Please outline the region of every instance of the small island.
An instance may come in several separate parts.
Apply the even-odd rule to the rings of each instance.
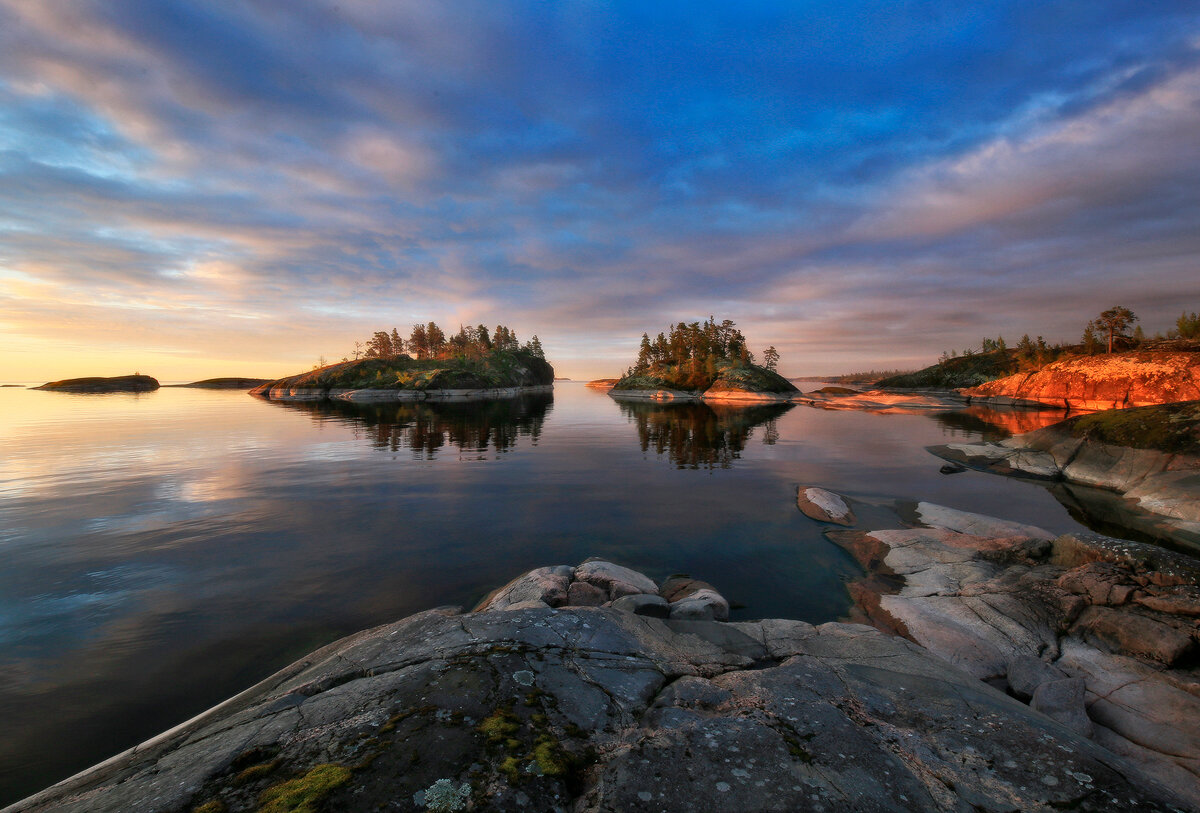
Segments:
[[[270,379],[233,377],[220,377],[193,382],[185,384],[164,385],[168,387],[183,388],[248,390],[270,382]]]
[[[637,361],[608,392],[613,398],[663,401],[785,402],[800,394],[796,387],[776,371],[779,355],[773,346],[763,351],[763,366],[757,365],[744,336],[729,319],[718,323],[711,317],[705,323],[679,323],[671,327],[668,334],[659,333],[653,341],[643,333]]]
[[[377,331],[366,344],[364,357],[362,343],[356,343],[355,358],[328,365],[322,362],[312,371],[261,384],[250,393],[268,400],[287,401],[340,400],[356,402],[447,400],[458,401],[512,397],[527,393],[552,391],[554,369],[546,360],[537,335],[522,345],[512,330],[501,324],[490,332],[485,325],[463,329],[449,337],[432,321],[426,325],[416,325],[406,341],[396,331]]]
[[[37,390],[76,393],[113,393],[130,392],[134,393],[149,392],[159,389],[160,384],[154,377],[138,374],[113,377],[86,377],[50,382],[31,389]]]

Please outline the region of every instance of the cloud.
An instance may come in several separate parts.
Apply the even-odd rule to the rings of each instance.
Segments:
[[[7,307],[3,329],[31,337],[95,334],[107,322],[158,338],[156,344],[203,354],[197,323],[234,335],[246,358],[269,353],[280,363],[342,353],[375,328],[429,320],[504,322],[541,339],[568,371],[600,373],[644,331],[713,314],[738,319],[752,339],[782,349],[784,370],[908,363],[1001,331],[1070,338],[1093,311],[1120,300],[1163,327],[1194,288],[1200,156],[1196,143],[1200,26],[1186,3],[1110,3],[1102,8],[893,4],[736,7],[719,4],[507,4],[325,2],[241,4],[138,0],[28,3],[0,0],[0,295]],[[292,326],[287,343],[271,333]]]

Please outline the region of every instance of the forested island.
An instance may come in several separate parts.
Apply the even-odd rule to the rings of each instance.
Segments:
[[[322,358],[313,370],[263,384],[250,392],[271,400],[313,400],[336,399],[353,401],[420,400],[469,400],[494,397],[506,397],[552,387],[555,374],[536,335],[522,345],[513,330],[501,324],[490,330],[484,325],[461,329],[450,337],[433,321],[415,326],[406,340],[396,330],[375,332],[368,341],[355,343],[354,357],[329,365]]]
[[[795,386],[776,371],[780,355],[772,345],[763,352],[763,365],[758,364],[743,335],[729,319],[718,323],[710,316],[706,322],[677,323],[665,334],[660,332],[653,341],[644,332],[636,361],[612,387],[609,394],[616,398],[671,400],[782,401],[800,393]]]

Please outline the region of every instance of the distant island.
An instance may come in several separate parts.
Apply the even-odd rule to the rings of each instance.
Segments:
[[[355,358],[330,365],[320,363],[311,371],[268,382],[251,390],[251,394],[271,400],[293,401],[320,400],[373,401],[470,400],[503,397],[552,389],[555,370],[546,360],[537,336],[522,345],[512,330],[500,324],[491,332],[483,324],[475,328],[461,328],[457,334],[448,337],[434,322],[414,326],[408,340],[401,338],[395,328],[390,332],[378,330],[365,345],[365,357],[356,358],[363,350],[362,343],[356,343]]]
[[[183,384],[163,385],[168,387],[183,388],[224,389],[251,389],[271,381],[271,379],[230,377],[215,378]]]
[[[763,352],[763,365],[757,365],[743,335],[729,319],[718,323],[711,317],[705,323],[678,323],[652,340],[644,333],[636,362],[609,391],[611,397],[663,401],[717,400],[735,402],[785,401],[801,393],[796,387],[775,370],[780,356],[772,345]]]
[[[592,380],[586,383],[587,387],[602,389],[610,389],[622,379],[615,378],[606,378],[604,379],[600,379]]]
[[[160,384],[154,377],[137,374],[124,376],[112,377],[89,377],[70,379],[50,382],[31,389],[38,390],[77,393],[149,392],[159,389]]]

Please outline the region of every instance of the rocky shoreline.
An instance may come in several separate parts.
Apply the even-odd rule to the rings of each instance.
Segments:
[[[880,530],[829,530],[827,536],[855,556],[868,575],[850,587],[861,616],[879,627],[892,630],[979,679],[1031,704],[1034,708],[1135,764],[1142,773],[1168,786],[1193,808],[1200,809],[1200,675],[1196,665],[1200,640],[1200,561],[1154,546],[1090,534],[1071,534],[1055,538],[1045,531],[922,503],[915,518],[927,527]]]
[[[636,811],[641,810],[1185,810],[1200,802],[1195,786],[1197,695],[1162,663],[1157,671],[1134,656],[1104,653],[1081,638],[1059,639],[1029,620],[1024,596],[1008,591],[1016,619],[997,629],[941,611],[957,636],[980,641],[965,650],[912,607],[939,597],[967,601],[971,586],[991,584],[1005,565],[994,554],[1022,559],[1048,543],[1025,536],[983,537],[947,530],[913,529],[897,532],[844,531],[838,541],[857,555],[872,549],[904,586],[872,605],[921,644],[860,624],[765,620],[727,624],[728,604],[713,586],[679,575],[659,584],[640,573],[602,560],[531,570],[487,597],[470,614],[443,607],[354,635],[322,648],[241,694],[169,732],[6,809],[17,811],[237,811],[258,809],[284,797],[331,809]],[[1086,621],[1087,610],[1105,612],[1117,596],[1091,562],[1093,579],[1059,589],[1080,604],[1073,623],[1103,631],[1103,620]],[[1150,613],[1150,597],[1170,603],[1174,594],[1143,569],[1145,586],[1122,594]],[[1144,755],[1156,745],[1172,753],[1174,773]],[[1129,730],[1147,732],[1139,744],[1125,737]],[[928,508],[925,519],[954,516]],[[883,566],[866,556],[869,575]],[[997,530],[979,517],[973,528]],[[1023,638],[1005,631],[1034,627]]]
[[[1187,402],[1084,416],[1008,439],[999,443],[948,444],[928,447],[934,455],[971,468],[992,473],[1076,484],[1111,491],[1157,526],[1172,531],[1183,540],[1200,539],[1200,454],[1195,453],[1200,441],[1195,434],[1200,423],[1200,402]]]

